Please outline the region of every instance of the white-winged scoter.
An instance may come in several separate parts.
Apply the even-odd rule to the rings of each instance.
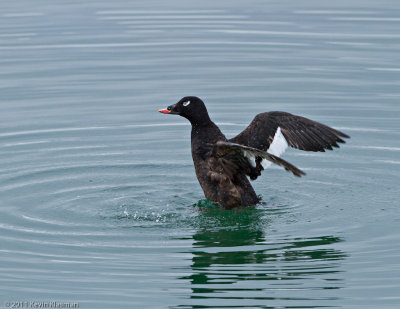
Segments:
[[[327,149],[331,150],[335,147],[339,148],[338,143],[346,143],[342,138],[350,138],[346,134],[322,124],[303,117],[284,112],[268,112],[257,114],[248,127],[237,136],[228,140],[215,123],[211,121],[203,101],[197,97],[189,96],[183,98],[175,104],[159,110],[160,113],[179,115],[189,120],[192,126],[191,137],[191,150],[197,177],[206,197],[228,209],[243,206],[249,206],[257,204],[260,199],[256,194],[247,177],[254,181],[260,175],[262,171],[272,163],[279,165],[290,171],[296,176],[300,177],[306,173],[279,157],[288,146],[306,151],[323,152]]]

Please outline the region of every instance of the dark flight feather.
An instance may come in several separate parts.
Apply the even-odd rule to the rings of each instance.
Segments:
[[[261,150],[254,148],[230,142],[220,141],[214,144],[211,154],[212,157],[223,159],[223,165],[227,166],[229,161],[229,168],[225,168],[225,172],[229,173],[230,175],[234,175],[240,171],[245,171],[246,175],[250,176],[251,179],[255,179],[261,175],[261,171],[264,169],[261,163],[263,159],[271,162],[285,168],[285,170],[292,172],[295,176],[300,177],[305,174],[304,172],[288,162],[276,156]],[[254,157],[255,166],[251,165],[251,160],[245,155],[247,154]]]
[[[244,145],[262,150],[267,151],[272,142],[279,127],[289,146],[306,151],[315,151],[324,152],[326,149],[331,150],[335,147],[339,147],[337,143],[346,143],[342,138],[349,138],[349,136],[339,131],[320,123],[303,117],[284,112],[267,112],[256,115],[248,127],[237,136],[229,140],[231,142]]]

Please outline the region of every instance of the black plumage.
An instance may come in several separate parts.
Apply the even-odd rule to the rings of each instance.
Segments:
[[[349,136],[339,131],[322,124],[303,117],[284,112],[265,112],[257,115],[247,128],[238,135],[230,140],[232,142],[245,145],[266,151],[272,142],[275,133],[279,127],[289,146],[300,150],[311,151],[318,151],[323,152],[327,149],[332,150],[332,147],[339,147],[337,143],[345,143],[342,138],[349,138]]]
[[[306,174],[288,162],[278,157],[283,152],[285,147],[289,146],[306,151],[321,151],[330,150],[345,142],[342,138],[350,138],[346,134],[322,124],[303,117],[284,112],[269,112],[258,114],[246,129],[234,138],[228,140],[215,123],[211,121],[206,108],[202,100],[196,97],[191,96],[182,98],[178,103],[158,111],[165,114],[176,114],[188,119],[192,123],[191,140],[192,155],[197,177],[206,197],[228,209],[241,206],[255,205],[259,200],[247,177],[254,180],[259,176],[269,161],[282,167],[299,177]]]

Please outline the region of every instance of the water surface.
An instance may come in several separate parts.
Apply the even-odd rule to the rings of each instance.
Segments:
[[[397,308],[400,302],[399,194],[400,176],[400,30],[399,7],[397,1],[336,1],[332,3],[317,1],[244,1],[191,3],[177,0],[167,2],[85,1],[58,2],[42,1],[3,1],[0,5],[0,103],[0,301],[4,307],[15,301],[50,301],[78,303],[81,308]],[[298,179],[278,168],[270,168],[253,185],[264,201],[255,207],[236,211],[214,209],[205,201],[195,176],[190,153],[190,126],[183,118],[157,114],[157,109],[172,104],[185,95],[196,95],[204,99],[213,119],[229,138],[239,133],[258,112],[281,110],[305,116],[342,130],[352,137],[344,147],[333,152],[313,154],[289,149],[282,157],[307,172],[306,178]]]

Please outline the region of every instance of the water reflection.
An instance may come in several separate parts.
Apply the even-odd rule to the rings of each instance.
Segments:
[[[193,236],[193,241],[191,269],[192,274],[181,278],[191,282],[191,302],[196,301],[196,305],[192,304],[182,307],[225,307],[226,303],[218,303],[222,300],[229,301],[230,305],[242,307],[249,304],[249,300],[253,300],[251,307],[273,308],[276,306],[280,308],[289,308],[305,306],[309,308],[331,306],[333,301],[339,299],[332,290],[341,288],[343,284],[340,266],[340,261],[347,257],[343,251],[335,249],[334,244],[344,241],[339,237],[328,235],[307,238],[301,237],[269,237],[268,232],[269,219],[270,215],[259,209],[248,209],[239,211],[233,211],[207,210],[202,213],[198,230]],[[215,300],[211,305],[208,300]],[[246,299],[246,303],[241,304]]]

